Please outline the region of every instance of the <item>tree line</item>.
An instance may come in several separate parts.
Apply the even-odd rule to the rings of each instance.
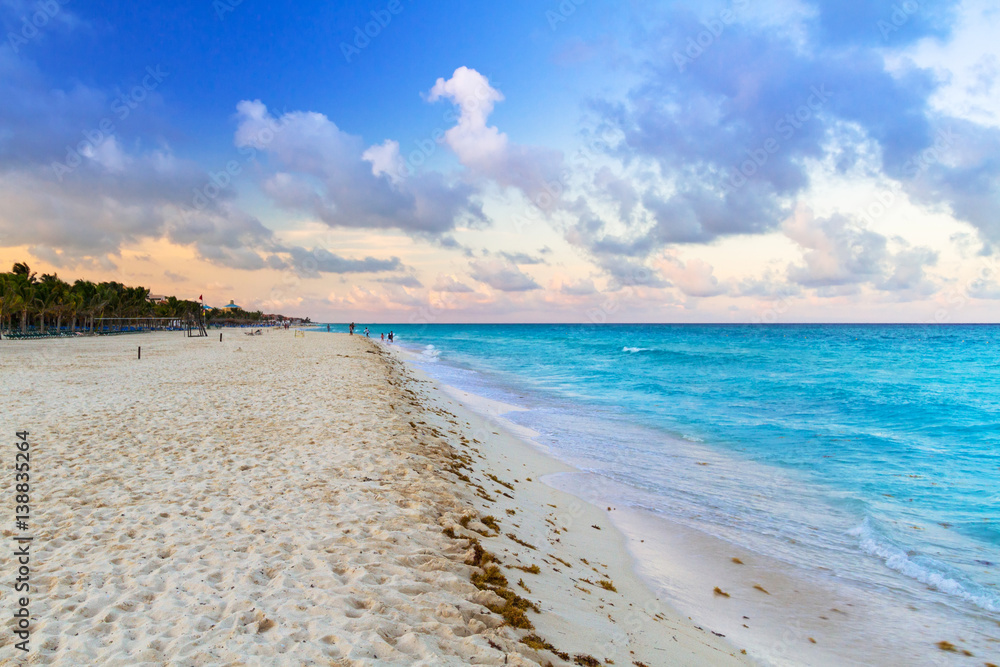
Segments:
[[[87,280],[77,280],[71,284],[61,279],[55,274],[44,274],[38,277],[25,262],[14,263],[11,272],[0,273],[0,329],[12,330],[16,327],[25,332],[32,326],[45,333],[47,327],[62,330],[64,324],[71,332],[95,330],[95,322],[103,318],[142,318],[151,317],[184,320],[199,317],[202,310],[200,303],[171,296],[161,303],[154,303],[149,300],[150,291],[143,287],[130,287],[118,282],[95,283]],[[265,315],[260,311],[253,312],[213,309],[205,314],[206,321],[245,322],[261,322]]]

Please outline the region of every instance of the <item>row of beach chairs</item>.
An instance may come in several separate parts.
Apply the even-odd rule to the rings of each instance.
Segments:
[[[26,332],[14,331],[4,331],[1,336],[6,339],[42,339],[51,338],[70,337],[76,334],[64,331],[52,332],[46,332],[30,331]]]
[[[2,331],[2,338],[15,340],[20,339],[42,339],[63,338],[87,335],[96,335],[100,336],[117,335],[132,333],[143,333],[149,329],[131,328],[119,329],[98,330],[91,332],[78,331],[74,332],[66,331],[49,331],[45,332],[35,331],[22,332],[18,331]]]

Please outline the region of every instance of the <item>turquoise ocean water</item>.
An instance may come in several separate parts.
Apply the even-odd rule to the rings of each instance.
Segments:
[[[426,371],[446,384],[527,408],[506,418],[539,432],[538,442],[581,469],[610,478],[622,491],[614,502],[629,503],[796,565],[825,571],[863,587],[877,587],[903,604],[926,601],[963,613],[1000,619],[1000,326],[839,325],[369,325],[375,332],[394,330],[399,345],[417,353]]]

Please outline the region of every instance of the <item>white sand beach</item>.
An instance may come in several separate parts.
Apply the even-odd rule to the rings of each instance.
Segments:
[[[29,430],[32,447],[32,634],[27,659],[14,649],[10,615],[0,642],[2,664],[105,665],[420,665],[509,664],[723,665],[748,663],[741,650],[674,611],[667,600],[656,600],[632,572],[622,538],[601,510],[542,484],[540,476],[567,469],[471,412],[375,343],[358,336],[269,331],[265,336],[188,339],[177,333],[2,344],[0,386],[5,400],[0,425],[10,440],[16,430]],[[3,573],[13,572],[12,549],[4,548]]]

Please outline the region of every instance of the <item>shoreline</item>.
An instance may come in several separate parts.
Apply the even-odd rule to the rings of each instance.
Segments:
[[[516,558],[519,566],[539,564],[556,576],[536,586],[530,576],[522,577],[534,591],[545,591],[543,598],[551,605],[537,620],[538,627],[556,637],[572,638],[587,647],[602,662],[608,657],[623,665],[616,653],[627,647],[625,664],[635,664],[645,653],[648,665],[753,664],[746,655],[710,627],[701,627],[652,590],[637,572],[624,535],[601,507],[546,482],[550,476],[577,472],[574,468],[526,441],[532,431],[502,419],[502,413],[519,408],[441,384],[408,362],[405,349],[383,348],[401,358],[422,384],[422,399],[460,416],[481,440],[481,451],[485,456],[483,475],[497,475],[499,482],[493,482],[493,502],[474,496],[481,513],[512,509],[518,513],[509,517],[515,538],[531,545],[527,547],[514,543],[504,529],[494,538],[477,537],[484,543]],[[594,630],[603,625],[609,641],[595,642],[591,636],[580,635],[580,624]],[[597,582],[601,579],[612,582],[617,592],[604,591]],[[519,505],[503,495],[526,493]],[[499,484],[517,484],[506,492]],[[502,529],[508,516],[500,515]]]
[[[962,621],[946,618],[933,605],[922,604],[916,617],[917,606],[896,607],[882,591],[863,590],[855,583],[838,579],[822,580],[798,567],[642,509],[610,507],[602,513],[620,534],[621,548],[628,554],[627,563],[652,597],[668,601],[677,615],[724,635],[756,662],[778,665],[792,664],[829,665],[904,662],[915,665],[965,664],[971,657],[995,655],[1000,642],[986,630],[990,615],[968,612]],[[534,432],[503,417],[506,412],[526,410],[443,384],[440,390],[505,431],[522,445],[555,463],[561,469],[545,476],[542,481],[594,507],[605,507],[613,493],[602,493],[602,487],[615,485],[603,477],[582,471],[533,439]],[[415,363],[420,363],[419,355],[406,349],[394,348]],[[916,643],[911,628],[922,627]],[[959,649],[942,648],[956,644]]]

